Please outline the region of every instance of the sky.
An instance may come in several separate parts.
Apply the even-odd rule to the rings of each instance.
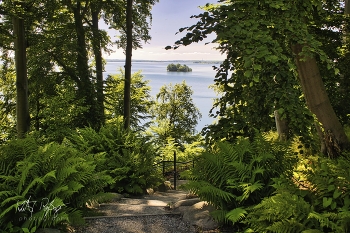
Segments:
[[[205,42],[211,41],[214,37],[214,35],[199,43],[195,43],[188,46],[183,46],[175,50],[165,50],[164,48],[169,45],[173,45],[175,41],[179,40],[181,37],[185,36],[186,32],[175,35],[179,28],[190,26],[196,23],[198,19],[191,19],[190,15],[196,15],[203,12],[198,6],[203,6],[209,2],[214,3],[217,1],[211,0],[159,0],[159,2],[154,5],[152,11],[152,19],[153,17],[150,33],[152,39],[146,44],[144,44],[142,49],[133,50],[133,54],[132,59],[149,60],[223,60],[223,58],[219,51],[213,48],[216,46],[212,44],[205,45]],[[125,56],[122,50],[114,47],[114,52],[109,55],[105,55],[105,58],[112,59],[125,59]],[[109,33],[114,41],[115,32],[109,30]]]

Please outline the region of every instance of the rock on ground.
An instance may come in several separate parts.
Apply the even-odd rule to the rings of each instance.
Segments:
[[[189,222],[193,225],[198,227],[201,229],[206,230],[210,230],[215,229],[219,227],[217,221],[216,223],[212,217],[211,218],[210,212],[215,210],[215,208],[207,203],[207,202],[202,201],[190,206],[179,206],[178,209],[179,212],[183,213],[183,221],[188,222]]]

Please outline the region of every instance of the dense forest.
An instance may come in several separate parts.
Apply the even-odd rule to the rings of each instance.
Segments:
[[[143,194],[147,188],[156,187],[164,181],[161,170],[154,166],[161,161],[170,160],[175,151],[180,161],[194,161],[195,166],[180,176],[191,181],[183,187],[216,207],[211,214],[220,223],[229,227],[235,232],[350,232],[350,163],[349,159],[350,109],[350,39],[350,5],[348,1],[334,0],[315,1],[309,0],[270,0],[252,1],[219,0],[216,4],[205,5],[201,14],[191,16],[198,22],[178,30],[184,37],[165,49],[178,49],[202,41],[214,45],[226,58],[214,68],[217,72],[212,85],[218,96],[210,113],[217,120],[199,133],[194,130],[202,115],[192,101],[193,92],[186,82],[164,85],[154,99],[151,95],[149,83],[140,72],[131,74],[132,51],[150,38],[151,12],[155,0],[111,0],[19,1],[0,1],[0,190],[0,232],[33,232],[37,229],[48,227],[67,230],[69,226],[83,224],[87,205],[108,200],[112,192],[134,195]],[[126,53],[125,68],[118,74],[102,78],[105,62],[102,53],[109,52],[113,43]],[[119,40],[113,41],[100,26],[101,21],[120,34]],[[206,41],[210,33],[215,35],[214,41]]]

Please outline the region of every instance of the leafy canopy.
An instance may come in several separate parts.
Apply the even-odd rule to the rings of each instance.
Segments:
[[[155,117],[154,125],[150,128],[158,137],[161,142],[165,143],[170,136],[175,139],[176,142],[181,144],[190,141],[193,134],[195,134],[195,128],[201,116],[199,109],[195,105],[192,98],[193,90],[184,82],[173,85],[171,84],[162,86],[156,97],[156,103],[152,109],[152,113]]]

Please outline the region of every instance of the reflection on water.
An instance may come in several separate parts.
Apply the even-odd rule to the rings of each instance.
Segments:
[[[212,99],[216,97],[216,96],[213,90],[208,87],[214,83],[215,72],[212,67],[214,64],[197,63],[189,62],[180,62],[181,64],[185,64],[191,68],[192,68],[192,72],[167,72],[166,69],[167,65],[173,62],[133,62],[132,67],[132,72],[136,72],[141,70],[145,80],[150,80],[151,91],[151,95],[154,96],[158,93],[161,86],[172,83],[172,84],[181,83],[184,79],[189,87],[190,86],[194,93],[192,96],[194,102],[202,114],[202,118],[196,128],[199,132],[204,126],[212,123],[214,119],[208,116],[210,110],[212,106]],[[119,74],[120,68],[124,69],[124,62],[107,62],[105,68],[106,72],[104,73],[105,77],[109,74]]]

